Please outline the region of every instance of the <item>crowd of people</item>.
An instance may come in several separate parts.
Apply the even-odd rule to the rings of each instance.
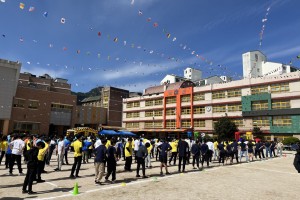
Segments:
[[[186,165],[191,164],[194,169],[202,170],[205,163],[208,168],[213,160],[221,165],[236,163],[241,163],[244,156],[246,162],[251,162],[255,159],[263,160],[278,156],[282,156],[283,145],[281,141],[276,142],[272,141],[261,141],[255,142],[251,140],[247,141],[243,139],[235,141],[222,141],[199,138],[195,140],[188,138],[147,139],[143,137],[134,138],[116,138],[107,136],[97,136],[91,135],[87,137],[79,134],[72,137],[62,136],[49,138],[44,136],[15,134],[11,136],[3,136],[0,140],[1,155],[0,160],[0,165],[5,156],[5,166],[9,171],[9,175],[13,175],[13,169],[16,162],[18,167],[19,175],[23,175],[22,165],[22,155],[27,166],[27,171],[23,185],[22,193],[35,194],[32,190],[32,185],[34,181],[41,183],[46,181],[42,179],[42,174],[47,172],[44,167],[50,164],[53,153],[57,154],[57,167],[54,171],[60,171],[63,165],[69,165],[68,154],[70,150],[74,152],[74,160],[69,177],[72,178],[79,178],[81,164],[89,163],[93,157],[95,172],[95,184],[103,184],[102,180],[103,176],[106,183],[111,175],[111,183],[114,183],[116,179],[116,168],[119,160],[125,160],[124,171],[132,172],[131,164],[136,163],[136,177],[149,178],[146,174],[146,168],[151,169],[153,161],[160,161],[160,175],[169,174],[168,167],[178,165],[178,172],[184,173]]]

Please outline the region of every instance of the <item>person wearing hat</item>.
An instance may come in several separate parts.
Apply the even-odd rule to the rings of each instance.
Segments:
[[[82,159],[82,138],[81,140],[82,136],[80,135],[76,135],[77,139],[72,145],[74,149],[74,161],[71,172],[70,177],[71,178],[79,177],[79,173],[81,165]],[[76,168],[76,173],[74,177],[74,174]]]

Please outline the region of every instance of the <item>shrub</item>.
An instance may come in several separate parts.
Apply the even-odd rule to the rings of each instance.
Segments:
[[[294,137],[287,137],[289,138],[285,138],[283,141],[284,146],[285,145],[289,145],[294,144],[300,141],[298,138]]]

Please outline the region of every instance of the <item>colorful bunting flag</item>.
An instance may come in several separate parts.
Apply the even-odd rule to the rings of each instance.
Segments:
[[[29,12],[32,12],[36,9],[35,8],[31,6],[29,9]]]
[[[158,23],[156,21],[153,25],[154,27],[158,27]]]
[[[20,9],[24,9],[25,8],[25,4],[24,3],[20,3],[19,5]]]
[[[59,21],[63,24],[65,24],[66,21],[65,18],[61,18],[61,21]]]
[[[43,14],[43,15],[46,19],[48,16],[48,12],[45,11]]]

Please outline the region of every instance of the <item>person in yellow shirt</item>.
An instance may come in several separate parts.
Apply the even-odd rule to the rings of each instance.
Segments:
[[[41,149],[39,149],[38,156],[37,155],[38,160],[37,171],[37,182],[40,183],[44,182],[46,181],[41,179],[41,174],[44,169],[45,164],[44,163],[45,156],[48,150],[49,146],[47,142],[43,142],[45,143],[45,147]]]
[[[124,166],[125,171],[131,171],[132,157],[133,152],[132,143],[132,138],[128,138],[128,141],[125,146],[125,168]]]
[[[170,144],[170,145],[172,148],[171,153],[172,153],[170,158],[169,161],[169,165],[171,165],[171,161],[173,160],[174,157],[174,160],[173,165],[177,165],[176,164],[177,153],[178,141],[175,140],[177,139],[173,139],[173,140]]]
[[[0,138],[0,147],[1,151],[0,164],[1,165],[2,160],[4,156],[6,153],[8,147],[7,136],[2,136],[4,137]]]
[[[144,143],[147,148],[148,155],[147,156],[145,160],[146,167],[152,168],[151,161],[151,154],[153,147],[150,142],[149,140],[145,139],[144,139],[143,143]],[[146,145],[147,142],[148,144],[149,142],[149,147],[147,147],[148,145]]]
[[[77,138],[77,139],[72,145],[74,148],[74,161],[71,172],[70,177],[71,178],[79,177],[79,171],[81,166],[82,158],[82,140],[81,135],[76,136]],[[76,173],[74,177],[74,174],[76,168]]]

